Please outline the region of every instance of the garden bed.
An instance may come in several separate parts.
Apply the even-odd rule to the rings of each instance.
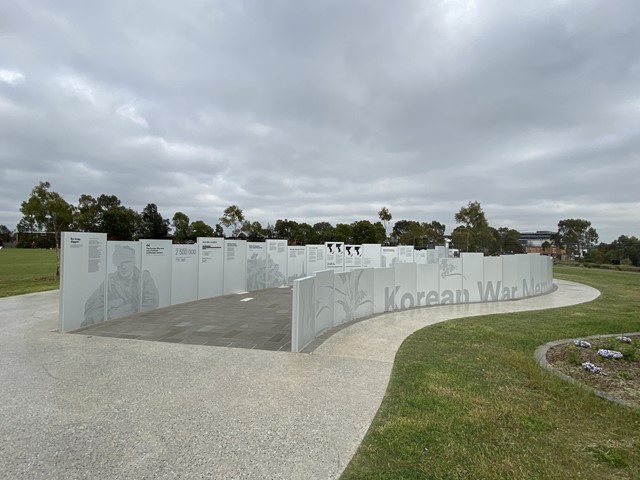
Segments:
[[[618,336],[582,339],[552,347],[547,351],[546,358],[550,367],[590,387],[640,408],[640,334],[627,337]],[[623,356],[617,359],[612,357],[619,356],[609,352],[618,352]]]

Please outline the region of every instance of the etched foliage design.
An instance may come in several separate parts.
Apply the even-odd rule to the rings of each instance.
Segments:
[[[337,275],[335,280],[341,282],[335,288],[335,292],[341,295],[341,299],[335,301],[341,305],[345,313],[345,321],[350,321],[357,318],[356,313],[360,307],[368,303],[373,303],[371,299],[367,299],[366,291],[361,288],[360,283],[364,270],[359,270],[350,275]]]

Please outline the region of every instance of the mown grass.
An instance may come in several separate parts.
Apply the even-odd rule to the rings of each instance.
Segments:
[[[56,271],[56,250],[36,249],[2,248],[0,252],[0,297],[24,294],[55,289],[59,287],[59,282],[55,275]]]
[[[342,479],[558,479],[601,478],[640,479],[640,410],[613,404],[556,377],[539,367],[533,356],[536,347],[551,340],[600,334],[640,331],[640,275],[634,273],[561,267],[555,269],[554,276],[591,285],[603,292],[600,298],[587,304],[551,310],[460,319],[428,327],[410,336],[399,350],[385,398],[360,448],[343,474]]]

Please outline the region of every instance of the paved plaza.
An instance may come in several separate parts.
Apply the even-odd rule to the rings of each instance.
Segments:
[[[186,344],[279,351],[291,351],[292,287],[259,290],[238,294],[233,294],[171,306],[93,325],[74,331],[78,334]]]
[[[163,308],[166,325],[144,326],[119,338],[94,334],[58,334],[58,291],[0,299],[0,477],[10,479],[177,479],[338,479],[360,444],[382,400],[392,370],[395,353],[406,336],[425,326],[459,317],[553,308],[585,302],[596,298],[600,293],[589,287],[565,281],[556,281],[558,288],[552,294],[515,301],[431,307],[384,314],[360,321],[336,331],[316,347],[313,353],[295,353],[265,349],[231,348],[189,342],[203,326],[194,325],[194,316]],[[271,321],[285,309],[278,306],[290,293],[284,289],[254,303]],[[155,328],[164,332],[156,341],[141,340]],[[273,334],[268,340],[265,327],[262,344],[278,342]],[[165,340],[185,334],[179,342]],[[198,308],[197,304],[186,304],[184,308]],[[242,339],[239,333],[228,338]]]

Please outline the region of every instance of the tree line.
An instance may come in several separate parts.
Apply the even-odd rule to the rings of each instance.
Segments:
[[[19,208],[23,216],[16,228],[19,233],[49,232],[54,234],[55,247],[59,247],[59,239],[61,231],[104,232],[111,240],[132,240],[141,238],[160,239],[169,237],[171,231],[173,242],[180,243],[193,241],[198,237],[225,237],[224,226],[230,231],[230,237],[258,241],[273,238],[285,239],[300,245],[338,241],[350,244],[376,243],[394,245],[412,245],[417,248],[426,248],[445,243],[445,225],[437,221],[425,222],[403,219],[397,220],[388,234],[388,225],[393,217],[387,207],[382,207],[378,213],[379,221],[360,220],[333,225],[326,221],[310,224],[287,219],[279,219],[264,226],[259,222],[246,219],[243,210],[237,205],[231,205],[224,210],[218,222],[213,227],[202,220],[192,220],[183,212],[175,212],[171,220],[163,217],[154,203],[148,203],[140,213],[127,207],[114,195],[101,194],[97,198],[83,193],[79,198],[77,205],[70,204],[59,194],[51,189],[50,182],[39,182]],[[524,252],[519,231],[505,227],[495,228],[490,225],[479,202],[473,201],[462,207],[454,216],[457,225],[450,235],[451,245],[463,252],[481,252],[487,255]],[[558,230],[542,248],[553,245],[563,250],[570,256],[608,262],[625,259],[637,266],[640,247],[638,238],[622,236],[611,244],[598,244],[598,234],[589,221],[581,219],[565,219],[558,222]],[[0,225],[0,238],[9,237],[11,233],[6,226]]]

